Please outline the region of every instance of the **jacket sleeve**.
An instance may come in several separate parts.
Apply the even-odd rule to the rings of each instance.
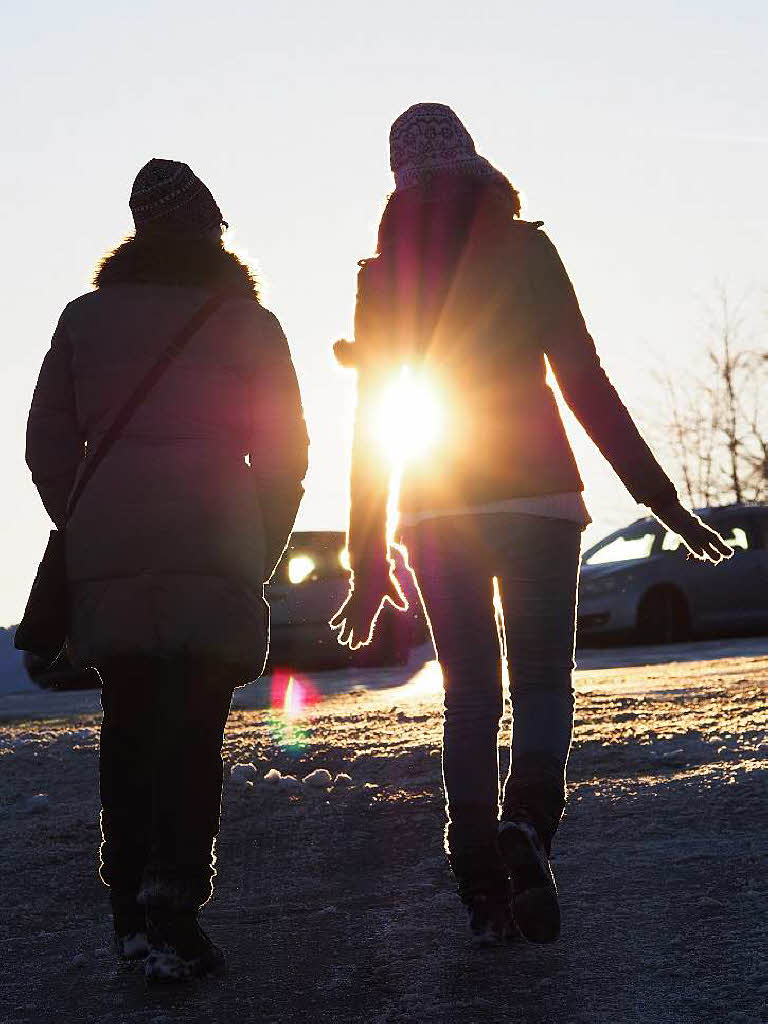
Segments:
[[[358,378],[351,461],[349,521],[347,541],[352,571],[369,575],[387,573],[387,508],[391,469],[377,438],[376,407],[387,372],[387,360],[380,355],[386,351],[386,338],[380,336],[383,329],[381,316],[377,312],[369,271],[364,266],[359,273],[355,311],[355,342],[353,348],[358,350],[357,365]]]
[[[52,339],[51,346],[44,359],[33,395],[26,431],[26,460],[46,510],[56,526],[60,529],[64,524],[67,501],[73,486],[78,467],[84,455],[84,441],[78,426],[72,371],[72,349],[62,315]]]
[[[258,396],[254,400],[252,416],[251,467],[257,481],[266,537],[266,580],[271,577],[288,541],[304,491],[302,482],[307,472],[309,441],[298,382],[286,337],[276,317],[270,314],[271,322],[260,351]]]
[[[390,481],[390,467],[380,452],[374,432],[375,405],[379,389],[379,376],[366,367],[361,367],[358,372],[358,391],[354,422],[350,480],[350,499],[348,537],[347,541],[352,571],[358,574],[380,574],[388,571],[387,562],[388,547],[386,534],[388,497]]]
[[[532,242],[532,257],[530,263],[531,285],[539,328],[539,337],[565,400],[600,451],[612,466],[634,499],[655,511],[677,501],[676,488],[654,457],[601,365],[593,340],[588,332],[573,288],[555,247],[545,233],[536,229]]]

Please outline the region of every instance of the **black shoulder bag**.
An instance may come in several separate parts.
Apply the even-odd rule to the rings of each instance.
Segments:
[[[14,644],[17,649],[33,653],[49,663],[55,661],[65,644],[68,630],[69,608],[65,536],[66,525],[84,489],[102,460],[118,438],[134,414],[171,363],[193,336],[229,296],[218,292],[207,300],[185,324],[138,383],[91,454],[86,455],[82,469],[68,500],[63,528],[50,531],[48,543],[31,589],[23,618],[15,633]]]

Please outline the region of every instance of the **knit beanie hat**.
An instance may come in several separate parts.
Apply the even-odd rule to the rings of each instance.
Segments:
[[[204,234],[221,226],[223,222],[221,212],[209,189],[194,173],[186,163],[170,160],[153,158],[142,167],[134,181],[129,202],[137,232],[149,227],[180,234]]]
[[[390,165],[395,177],[396,191],[402,191],[428,181],[433,174],[441,172],[479,177],[506,179],[488,160],[477,154],[472,138],[458,116],[447,105],[436,103],[419,103],[410,107],[394,121],[390,130]]]

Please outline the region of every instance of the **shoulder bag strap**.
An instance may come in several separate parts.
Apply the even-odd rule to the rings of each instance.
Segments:
[[[120,435],[134,414],[164,373],[174,358],[178,356],[189,341],[205,322],[230,296],[224,293],[216,293],[207,300],[183,326],[144,375],[123,405],[91,454],[86,456],[82,471],[70,495],[64,520],[68,521],[85,487],[90,480],[98,466]]]

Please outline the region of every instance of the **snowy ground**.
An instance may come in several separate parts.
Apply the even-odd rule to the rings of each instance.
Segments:
[[[415,655],[408,669],[321,674],[296,681],[287,702],[296,715],[269,708],[269,680],[238,691],[226,734],[225,761],[255,765],[253,784],[229,780],[225,786],[217,895],[204,912],[206,926],[229,953],[229,976],[175,991],[148,991],[136,969],[117,968],[112,958],[105,891],[96,879],[98,693],[17,692],[0,697],[0,754],[3,768],[0,853],[3,880],[1,1021],[218,1022],[351,1022],[625,1024],[697,1024],[705,1022],[764,1022],[768,990],[765,863],[768,811],[766,713],[768,638],[657,648],[581,651],[569,807],[556,843],[555,863],[564,909],[564,937],[550,948],[514,943],[504,949],[473,949],[466,937],[441,850],[440,683],[436,667]],[[261,781],[269,768],[301,778],[316,768],[348,773],[353,784],[326,789]],[[300,688],[323,698],[303,714],[298,707]]]

